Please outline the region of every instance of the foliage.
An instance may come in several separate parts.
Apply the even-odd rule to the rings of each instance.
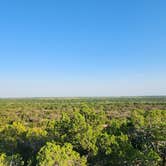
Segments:
[[[77,98],[75,99],[16,99],[0,100],[0,166],[37,166],[54,165],[65,166],[86,166],[106,166],[110,165],[121,166],[166,166],[166,98],[100,98]]]
[[[10,156],[5,155],[7,154],[2,153],[1,155],[0,153],[0,166],[10,166],[8,165],[13,166],[23,166],[24,164],[24,160],[23,162],[22,157],[18,154]]]
[[[66,143],[64,146],[60,147],[60,146],[53,143],[48,142],[44,147],[43,146],[37,156],[37,161],[38,161],[37,165],[40,166],[47,166],[45,165],[54,166],[56,165],[61,166],[86,166],[86,158],[82,157],[80,157],[79,153],[78,153],[74,151],[73,152],[73,148],[71,144]]]

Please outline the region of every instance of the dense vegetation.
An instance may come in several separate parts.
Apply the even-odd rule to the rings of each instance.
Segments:
[[[58,98],[48,99],[0,99],[0,166],[87,166],[160,166],[166,166],[166,97],[136,97],[134,98],[82,98],[62,99]]]

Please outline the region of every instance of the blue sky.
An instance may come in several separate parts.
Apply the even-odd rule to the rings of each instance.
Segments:
[[[79,0],[50,0],[46,1],[42,0],[14,0],[6,0],[0,2],[0,97],[33,97],[38,96],[42,97],[63,96],[115,96],[148,95],[166,95],[166,12],[165,8],[166,4],[166,0],[113,0]]]

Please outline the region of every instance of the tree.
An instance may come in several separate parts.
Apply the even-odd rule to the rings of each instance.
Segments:
[[[43,146],[37,156],[37,166],[47,166],[45,165],[54,166],[86,166],[86,158],[84,157],[80,157],[79,153],[75,152],[71,144],[67,143],[63,146],[62,147],[54,143],[52,143],[48,142],[44,147]]]
[[[103,127],[100,125],[93,126],[86,122],[86,119],[80,112],[76,111],[71,115],[64,113],[59,121],[55,121],[54,128],[52,124],[51,126],[53,127],[51,131],[50,127],[48,130],[51,134],[54,141],[58,142],[63,145],[66,142],[68,142],[72,144],[75,150],[81,154],[82,155],[89,155],[93,154],[97,152],[96,141],[97,141],[97,137],[100,133]],[[93,123],[93,121],[90,122]]]
[[[161,162],[162,159],[163,166],[165,166],[166,162],[166,148],[165,150],[166,144],[166,140],[165,136],[166,130],[165,132],[166,126],[166,120],[165,122],[166,116],[166,112],[161,110],[155,110],[147,111],[139,110],[137,111],[133,111],[131,114],[131,119],[129,119],[129,121],[127,131],[128,134],[130,139],[133,146],[144,154],[144,157],[142,157],[142,162],[147,164],[145,165],[159,165]]]
[[[13,166],[23,166],[24,164],[24,162],[22,158],[19,154],[11,155],[13,156],[8,156],[4,153],[3,153],[1,154],[0,155],[0,166],[10,166],[8,165]]]

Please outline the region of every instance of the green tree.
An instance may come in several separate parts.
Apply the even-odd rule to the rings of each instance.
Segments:
[[[128,127],[127,130],[128,134],[133,146],[145,155],[142,158],[142,162],[147,164],[145,165],[158,165],[161,163],[161,159],[164,166],[165,166],[166,162],[166,152],[166,148],[165,150],[166,144],[166,140],[165,136],[166,132],[166,112],[161,110],[155,110],[147,111],[140,110],[136,111],[131,112],[131,119],[129,119]]]
[[[48,165],[51,166],[86,166],[86,158],[84,157],[80,157],[79,153],[75,152],[73,149],[72,145],[67,143],[63,146],[62,147],[53,143],[48,142],[44,147],[43,146],[37,156],[37,166],[44,166]]]
[[[13,156],[8,156],[4,153],[3,153],[1,154],[0,155],[0,166],[10,166],[8,165],[13,166],[23,166],[24,164],[24,162],[22,158],[19,154],[11,155]]]

